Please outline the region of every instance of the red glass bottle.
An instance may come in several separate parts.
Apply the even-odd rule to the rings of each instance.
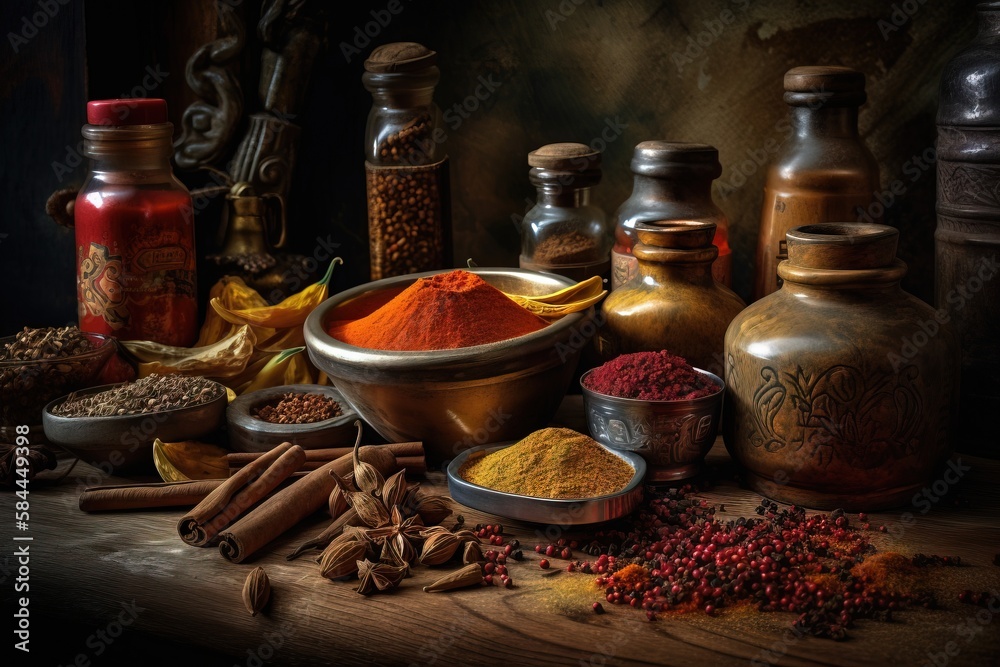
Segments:
[[[150,340],[170,345],[189,346],[197,340],[198,320],[194,218],[190,191],[174,176],[171,165],[173,125],[167,120],[166,102],[161,99],[119,99],[88,102],[88,124],[84,126],[85,154],[92,160],[86,181],[77,196],[75,207],[79,325],[82,330],[113,335],[122,340]]]

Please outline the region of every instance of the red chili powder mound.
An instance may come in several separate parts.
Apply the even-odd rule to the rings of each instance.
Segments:
[[[539,330],[548,325],[546,321],[523,308],[475,274],[461,269],[418,280],[371,314],[353,321],[331,323],[328,333],[342,342],[363,348],[402,351],[419,351],[461,348],[502,341]]]
[[[709,396],[720,391],[721,387],[699,373],[683,358],[663,350],[658,352],[640,352],[620,355],[592,371],[585,381],[586,387],[594,392],[624,398],[647,400],[687,400]]]

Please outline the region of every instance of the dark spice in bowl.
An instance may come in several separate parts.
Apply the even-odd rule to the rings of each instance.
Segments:
[[[655,352],[640,352],[620,355],[592,371],[586,378],[586,387],[593,392],[623,398],[658,401],[665,400],[690,400],[712,395],[720,391],[721,387],[691,366],[686,360],[665,350]]]
[[[52,414],[63,417],[121,416],[151,413],[206,404],[218,398],[225,393],[224,387],[218,383],[199,376],[165,375],[151,374],[136,381],[120,385],[102,392],[77,398],[72,394],[65,400],[52,408]]]
[[[313,423],[330,419],[340,416],[342,412],[340,405],[333,399],[318,393],[301,394],[288,392],[278,402],[264,405],[254,411],[253,416],[259,419],[276,424],[302,424]]]

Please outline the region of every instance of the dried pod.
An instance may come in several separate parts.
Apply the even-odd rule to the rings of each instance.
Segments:
[[[445,497],[436,495],[422,495],[416,499],[414,509],[416,513],[420,515],[426,525],[436,525],[452,514],[453,511]]]
[[[268,576],[262,567],[256,567],[250,572],[245,581],[242,593],[242,598],[247,609],[254,617],[265,608],[270,598],[271,589]]]
[[[478,585],[482,583],[483,579],[481,566],[477,563],[466,565],[466,566],[447,575],[427,586],[423,587],[423,592],[437,592]]]
[[[347,500],[350,506],[357,512],[360,519],[367,525],[373,528],[376,528],[389,522],[389,512],[379,499],[364,491],[350,492],[347,495]]]
[[[339,484],[333,490],[330,495],[328,504],[330,516],[335,519],[348,509],[346,495],[343,489]]]
[[[420,554],[419,561],[421,564],[430,566],[443,564],[452,558],[461,544],[461,541],[451,533],[446,531],[435,533],[425,540]]]
[[[384,591],[396,587],[406,575],[408,570],[408,566],[394,566],[384,563],[374,563],[366,559],[357,561],[356,565],[359,576],[359,585],[356,591],[363,595],[368,595],[378,591]]]
[[[405,469],[400,471],[389,477],[382,486],[381,495],[383,502],[386,507],[394,507],[404,502],[408,486],[405,477]]]
[[[366,541],[347,540],[337,543],[331,543],[323,553],[320,559],[320,569],[322,576],[331,579],[338,579],[350,576],[357,572],[357,561],[365,556],[368,546]]]
[[[453,532],[461,541],[466,542],[473,541],[477,543],[477,544],[481,543],[481,539],[473,532],[466,529]]]
[[[448,529],[442,526],[436,526],[428,526],[420,530],[418,534],[420,538],[426,540],[434,535],[443,533],[452,534]]]
[[[360,419],[356,423],[358,430],[358,436],[355,443],[353,453],[354,477],[354,483],[360,491],[370,494],[374,496],[378,495],[384,483],[384,480],[380,472],[372,465],[360,460],[359,455],[359,450],[362,429]]]
[[[462,560],[464,564],[478,563],[484,560],[482,550],[478,541],[466,541],[465,543]]]

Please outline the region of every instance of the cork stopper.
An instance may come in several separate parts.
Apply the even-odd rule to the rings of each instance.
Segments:
[[[640,142],[635,148],[630,168],[635,174],[658,177],[675,177],[683,175],[694,175],[698,177],[714,179],[721,175],[722,169],[716,148],[708,144],[657,140]]]
[[[412,42],[397,42],[383,45],[376,48],[365,61],[364,66],[367,72],[383,73],[410,72],[425,69],[436,64],[437,53],[418,43]]]
[[[789,69],[784,76],[785,102],[794,106],[818,105],[827,106],[859,106],[865,102],[867,98],[865,91],[865,75],[861,72],[847,67],[833,66],[803,66]]]
[[[545,169],[561,171],[586,171],[600,168],[601,160],[601,153],[584,144],[578,143],[556,143],[543,146],[533,151],[528,154],[528,166]]]

